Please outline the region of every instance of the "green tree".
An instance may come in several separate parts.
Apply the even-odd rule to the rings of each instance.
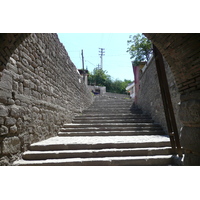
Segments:
[[[93,73],[90,73],[89,76],[88,80],[89,84],[94,85],[101,86],[105,86],[107,81],[112,78],[110,76],[110,75],[107,74],[107,71],[100,69],[95,68],[93,71]]]
[[[143,35],[141,34],[138,34],[131,36],[130,34],[129,39],[127,42],[128,48],[127,47],[127,52],[129,52],[131,56],[130,58],[133,59],[133,63],[135,66],[139,64],[140,62],[144,61],[148,61],[152,52],[151,44],[152,44],[150,40]]]
[[[106,91],[109,92],[117,93],[126,94],[126,88],[128,84],[132,82],[131,80],[126,80],[126,79],[123,81],[116,79],[117,80],[112,80],[111,76],[107,74],[107,71],[103,71],[105,70],[95,68],[92,73],[89,72],[88,82],[90,86],[91,85],[104,86],[106,87]]]

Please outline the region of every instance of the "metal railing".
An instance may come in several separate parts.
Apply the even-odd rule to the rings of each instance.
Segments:
[[[173,153],[174,155],[178,154],[180,158],[181,156],[182,158],[182,152],[179,138],[176,121],[175,117],[172,103],[167,80],[165,69],[165,67],[162,54],[160,52],[154,44],[153,47],[153,51],[155,59],[157,72],[158,76],[161,93],[164,109],[167,124],[168,132],[172,148]]]

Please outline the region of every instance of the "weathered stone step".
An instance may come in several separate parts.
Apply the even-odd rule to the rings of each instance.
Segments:
[[[127,107],[127,108],[131,107],[136,109],[136,107],[133,107],[132,104],[120,104],[122,103],[116,104],[111,104],[113,103],[109,104],[107,103],[104,103],[100,104],[93,104],[89,107],[91,108],[92,106],[92,108],[99,107],[118,107],[116,106],[121,107]]]
[[[97,103],[99,104],[95,103],[91,105],[90,108],[93,107],[118,107],[116,106],[123,107],[129,107],[136,108],[136,107],[129,103],[124,104],[126,103],[117,103],[119,104],[115,103]]]
[[[81,150],[71,150],[43,151],[29,151],[25,152],[22,156],[24,160],[37,160],[54,159],[73,158],[86,158],[105,157],[112,157],[131,156],[144,156],[163,155],[168,155],[172,153],[171,147],[159,147],[157,148],[130,148],[122,149],[124,148],[118,149],[101,149]]]
[[[114,98],[116,99],[112,99],[98,98],[100,99],[95,99],[95,102],[130,102],[134,103],[135,102],[131,99],[118,99]]]
[[[134,148],[155,147],[165,147],[170,146],[170,142],[168,137],[164,136],[153,135],[149,136],[97,136],[89,137],[91,136],[67,137],[63,137],[59,136],[50,138],[46,140],[39,142],[30,145],[30,150],[33,151],[55,150],[68,150],[93,149],[114,148]]]
[[[130,104],[134,106],[135,106],[134,102],[132,101],[117,100],[104,100],[98,101],[96,100],[92,103],[95,104],[104,104],[102,103],[109,104]]]
[[[86,123],[84,124],[89,123],[151,123],[154,121],[151,119],[112,119],[114,120],[110,119],[108,119],[102,120],[104,119],[85,120],[79,119],[75,119],[71,122],[78,123]]]
[[[81,127],[77,126],[79,127],[66,128],[62,128],[61,127],[60,132],[81,132],[85,131],[83,132],[98,131],[158,131],[163,132],[163,129],[160,127],[125,127],[127,126],[121,127],[94,127],[96,126],[91,127],[83,126],[85,127]]]
[[[29,161],[25,160],[17,161],[13,164],[15,165],[24,166],[162,166],[171,165],[173,161],[173,157],[170,155],[158,155],[154,156],[133,156],[113,157],[93,158],[73,158],[57,159],[37,160]]]
[[[127,110],[125,111],[130,110],[140,111],[142,110],[132,108],[131,106],[103,106],[103,105],[99,107],[95,106],[96,107],[90,107],[86,110],[105,110],[109,109],[110,110],[117,110],[115,109],[122,110]]]
[[[116,114],[108,113],[86,113],[84,114],[78,115],[75,117],[83,117],[81,116],[90,117],[119,117],[119,116],[124,118],[133,116],[133,117],[142,116],[149,117],[149,115],[141,114],[125,113],[114,113]]]
[[[137,115],[111,115],[103,116],[105,115],[98,116],[94,116],[90,115],[92,116],[84,115],[77,116],[73,119],[78,120],[78,119],[85,120],[94,120],[99,119],[99,120],[103,119],[107,120],[107,119],[111,120],[109,119],[152,119],[147,115],[143,115],[139,114]]]
[[[107,116],[105,115],[110,114],[112,113],[113,115],[116,114],[116,115],[123,114],[121,115],[126,114],[130,114],[128,115],[135,114],[144,114],[140,111],[134,111],[128,110],[125,112],[122,110],[118,110],[120,111],[116,110],[112,111],[114,110],[106,110],[92,111],[86,111],[86,110],[82,112],[82,115],[93,114],[99,114]]]
[[[140,109],[129,107],[122,107],[118,106],[114,107],[107,107],[103,108],[105,107],[103,106],[99,107],[90,107],[87,109],[85,110],[88,111],[92,111],[105,110],[110,109],[108,110],[113,110],[117,109],[123,111],[130,111],[128,110],[137,111],[142,111]]]
[[[100,99],[95,99],[95,102],[130,102],[134,103],[135,102],[131,99],[120,99],[112,98],[114,99],[108,98],[109,99],[103,98],[98,98]]]
[[[83,131],[77,130],[77,132],[73,131],[74,132],[68,132],[70,131],[65,132],[63,131],[58,133],[58,136],[124,136],[143,135],[163,135],[165,134],[164,131],[156,130],[140,130],[135,131],[131,130],[132,131],[125,130],[119,131]]]
[[[144,114],[140,111],[132,111],[130,110],[125,112],[123,111],[118,110],[120,111],[116,110],[115,111],[105,110],[100,110],[96,112],[97,111],[91,111],[89,112],[85,110],[85,111],[82,112],[82,115],[93,114],[98,114],[105,115],[106,117],[106,115],[111,113],[114,114],[119,115],[120,114],[124,115],[122,114]]]
[[[136,128],[141,127],[141,128],[146,127],[144,128],[152,127],[158,127],[160,128],[159,124],[151,123],[98,123],[94,124],[90,123],[92,124],[87,123],[83,124],[85,123],[78,124],[80,123],[73,123],[69,124],[65,124],[64,123],[63,128],[79,128],[96,127],[138,127]]]

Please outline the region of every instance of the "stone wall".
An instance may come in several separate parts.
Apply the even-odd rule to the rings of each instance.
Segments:
[[[0,165],[9,165],[20,156],[23,151],[27,150],[30,144],[56,135],[60,127],[65,123],[71,122],[72,118],[90,105],[93,100],[92,96],[70,59],[64,47],[59,40],[57,34],[30,34],[13,52],[2,72],[0,72]],[[7,48],[9,51],[9,44]]]
[[[138,98],[138,106],[144,111],[148,114],[151,115],[155,122],[160,124],[162,126],[166,133],[167,133],[167,127],[166,123],[164,110],[160,90],[158,77],[156,69],[155,60],[153,56],[151,59],[144,68],[147,68],[142,72],[141,70],[140,75],[140,86]],[[176,119],[178,130],[180,135],[180,130],[182,126],[182,124],[178,116],[180,99],[180,95],[177,88],[176,83],[170,68],[168,64],[165,61],[165,68],[169,86],[172,102]]]

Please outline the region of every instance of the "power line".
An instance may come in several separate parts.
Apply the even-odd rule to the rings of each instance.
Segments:
[[[96,66],[96,65],[87,60],[84,61],[88,62],[93,65]]]

